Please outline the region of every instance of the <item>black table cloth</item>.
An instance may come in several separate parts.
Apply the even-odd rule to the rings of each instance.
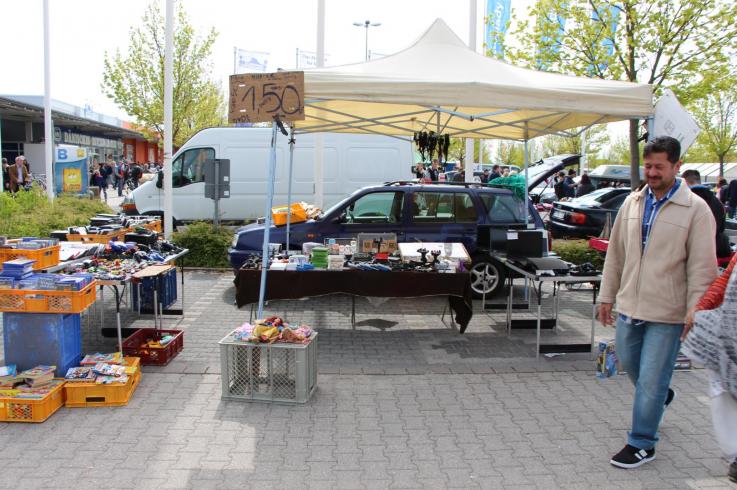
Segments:
[[[398,298],[432,296],[448,296],[451,309],[455,312],[455,320],[460,326],[460,333],[464,332],[472,317],[472,292],[468,273],[398,272],[350,270],[337,271],[313,270],[311,271],[268,271],[265,300],[294,299],[332,294],[345,294],[368,297],[381,297]],[[238,307],[258,302],[261,271],[253,269],[240,269],[234,280],[236,288],[236,301]]]

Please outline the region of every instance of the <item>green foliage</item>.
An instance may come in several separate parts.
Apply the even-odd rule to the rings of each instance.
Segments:
[[[505,44],[505,58],[512,63],[539,69],[573,75],[652,84],[656,94],[666,87],[672,88],[682,102],[688,102],[704,88],[700,86],[704,74],[717,73],[731,63],[737,41],[737,2],[730,0],[536,0],[524,20],[512,17],[517,27],[508,34],[512,41]],[[630,146],[634,162],[639,164],[639,154],[635,152],[637,136],[635,123],[631,121]]]
[[[225,227],[216,228],[205,222],[195,222],[182,231],[172,234],[172,240],[175,244],[189,249],[190,253],[185,257],[187,266],[204,267],[230,267],[227,251],[233,237],[233,231]]]
[[[14,195],[6,192],[0,193],[0,235],[11,237],[33,236],[40,237],[47,237],[51,231],[65,229],[70,226],[89,225],[89,219],[99,213],[111,213],[112,211],[105,203],[99,200],[65,195],[57,196],[50,204],[47,195],[38,187],[26,192],[19,192]]]
[[[564,260],[578,265],[589,262],[599,270],[603,267],[604,259],[604,255],[590,248],[587,240],[553,240],[552,250]]]
[[[102,90],[152,135],[157,135],[163,140],[165,21],[158,6],[158,2],[151,2],[139,26],[131,29],[128,55],[122,55],[119,50],[113,55],[105,54]],[[212,64],[209,60],[217,34],[214,29],[210,30],[204,39],[196,36],[180,3],[177,3],[177,16],[174,29],[173,82],[173,120],[172,129],[173,145],[179,146],[200,129],[224,124],[225,107],[220,85],[210,79]]]

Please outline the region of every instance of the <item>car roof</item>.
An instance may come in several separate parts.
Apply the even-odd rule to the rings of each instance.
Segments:
[[[451,190],[453,191],[465,188],[483,192],[494,192],[511,193],[512,191],[506,187],[489,184],[485,184],[474,182],[469,183],[461,182],[441,182],[427,183],[411,181],[394,181],[384,183],[382,187],[399,187],[417,190]],[[371,186],[364,189],[375,188],[375,186]]]

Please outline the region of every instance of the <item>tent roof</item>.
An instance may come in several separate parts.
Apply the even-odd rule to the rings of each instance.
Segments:
[[[441,19],[437,19],[416,43],[401,52],[377,60],[343,66],[305,70],[305,104],[306,120],[295,123],[298,132],[322,131],[365,132],[407,136],[422,130],[446,133],[452,136],[479,138],[527,139],[546,134],[567,134],[565,130],[625,119],[647,117],[653,113],[651,85],[567,76],[517,67],[473,52]]]

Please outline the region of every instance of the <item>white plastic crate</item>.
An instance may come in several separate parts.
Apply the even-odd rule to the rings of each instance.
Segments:
[[[286,403],[304,403],[309,400],[317,386],[317,332],[313,333],[308,344],[275,343],[271,344],[242,342],[234,340],[233,331],[219,342],[221,359],[222,399],[246,401],[262,401]]]

